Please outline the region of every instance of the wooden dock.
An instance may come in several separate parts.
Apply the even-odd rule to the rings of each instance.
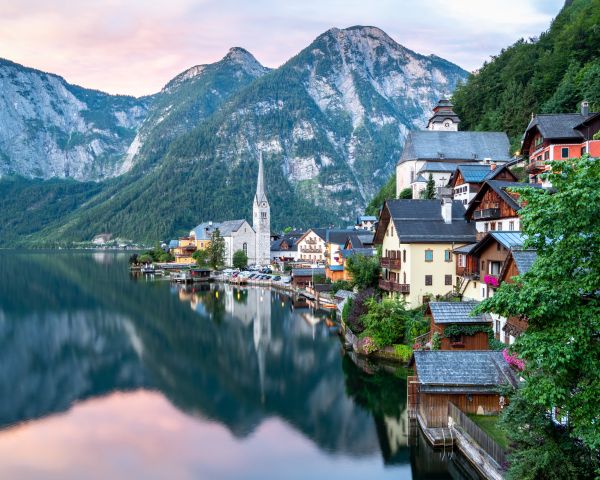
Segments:
[[[452,432],[450,428],[444,427],[427,427],[425,422],[421,415],[417,411],[416,416],[417,420],[422,431],[428,441],[434,448],[449,447],[453,446],[457,436]]]

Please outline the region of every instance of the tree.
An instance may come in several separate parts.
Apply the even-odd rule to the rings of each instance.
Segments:
[[[406,188],[404,188],[400,193],[398,198],[403,199],[412,199],[413,194],[412,189],[413,188],[408,187]]]
[[[406,324],[410,315],[405,308],[405,301],[395,298],[385,298],[380,301],[372,297],[366,302],[367,312],[361,318],[365,328],[361,336],[366,337],[371,337],[378,348],[382,348],[396,343],[400,343],[404,341],[405,337]]]
[[[537,249],[537,258],[530,270],[510,284],[503,283],[494,296],[481,303],[478,310],[495,312],[505,317],[514,316],[528,318],[528,330],[515,341],[513,349],[525,362],[524,384],[510,401],[514,404],[505,416],[509,436],[516,446],[510,471],[512,478],[559,478],[569,462],[569,478],[586,478],[590,471],[600,468],[600,461],[597,453],[600,448],[600,414],[598,408],[598,394],[600,383],[600,218],[597,211],[600,200],[600,160],[587,157],[551,163],[552,173],[547,176],[553,187],[553,193],[542,189],[525,188],[517,190],[525,204],[521,211],[522,230],[526,237],[525,247]],[[561,415],[569,419],[566,426],[555,425],[549,413],[557,406]]]
[[[202,267],[206,267],[208,262],[208,250],[206,249],[198,249],[192,254],[192,258],[196,261],[197,265]]]
[[[233,266],[234,268],[243,269],[247,267],[248,261],[248,257],[246,253],[242,250],[236,250],[238,251],[234,252],[233,259]]]
[[[346,267],[352,278],[352,284],[362,290],[372,287],[377,287],[381,270],[378,258],[374,256],[372,257],[367,257],[363,255],[353,255],[347,259]]]
[[[223,238],[220,233],[218,228],[212,232],[211,236],[211,240],[209,245],[206,250],[207,250],[208,264],[214,269],[216,269],[224,264],[225,250],[225,242]]]
[[[286,234],[292,231],[294,229],[290,226],[288,226],[283,229],[283,233]]]
[[[395,198],[396,194],[396,177],[395,172],[381,188],[379,191],[372,199],[365,210],[365,214],[368,215],[378,216],[381,209],[385,200]]]
[[[433,178],[432,173],[430,173],[426,185],[425,189],[422,193],[422,198],[425,199],[435,199],[436,197],[436,193],[435,182]]]

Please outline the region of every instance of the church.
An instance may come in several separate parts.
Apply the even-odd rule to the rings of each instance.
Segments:
[[[425,188],[430,174],[437,187],[445,187],[459,164],[495,163],[500,164],[511,161],[509,137],[503,132],[459,131],[460,119],[453,109],[452,103],[446,99],[441,99],[434,108],[426,129],[409,132],[399,161],[396,168],[396,198],[407,188],[412,190],[412,198],[417,199]]]
[[[203,222],[190,231],[189,237],[194,243],[197,249],[205,249],[209,242],[212,234],[217,228],[225,243],[224,265],[232,266],[234,253],[239,250],[245,251],[249,265],[257,264],[263,266],[270,265],[270,238],[271,234],[270,223],[270,207],[265,190],[264,167],[261,153],[259,160],[259,164],[256,191],[253,202],[253,221],[252,226],[244,219],[219,222]]]

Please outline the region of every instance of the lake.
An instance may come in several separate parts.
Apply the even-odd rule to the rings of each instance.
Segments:
[[[0,478],[37,479],[193,479],[334,479],[467,479],[459,452],[433,451],[409,422],[406,410],[406,380],[403,368],[359,368],[343,351],[329,314],[300,306],[282,293],[259,287],[239,288],[218,284],[184,287],[130,275],[127,268],[128,253],[100,252],[3,252],[0,260]]]

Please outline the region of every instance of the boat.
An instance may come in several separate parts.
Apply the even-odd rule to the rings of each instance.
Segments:
[[[155,269],[154,265],[150,264],[152,265],[145,264],[147,265],[142,266],[140,270],[142,274],[153,274],[155,273]]]

